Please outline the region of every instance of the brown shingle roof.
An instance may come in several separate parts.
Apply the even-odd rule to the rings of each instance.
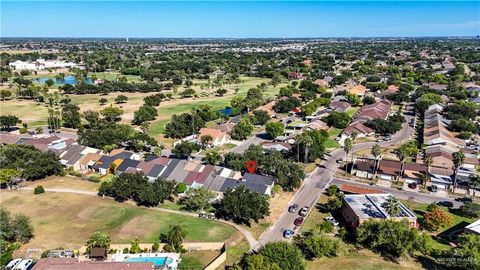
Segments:
[[[154,269],[152,262],[102,262],[94,261],[83,261],[79,262],[74,258],[45,258],[39,260],[34,266],[31,270],[149,270]]]

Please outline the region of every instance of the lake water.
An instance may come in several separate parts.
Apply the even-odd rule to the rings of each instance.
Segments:
[[[32,79],[33,82],[38,83],[45,84],[47,80],[51,79],[53,80],[55,85],[72,84],[70,85],[76,84],[77,80],[75,77],[76,76],[67,76],[63,79],[59,79],[47,77],[43,78]],[[93,84],[93,80],[92,79],[87,77],[87,78],[84,79],[84,82],[88,84]]]

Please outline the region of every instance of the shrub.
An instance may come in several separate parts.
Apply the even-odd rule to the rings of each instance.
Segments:
[[[476,203],[465,203],[464,205],[460,206],[460,208],[459,209],[462,214],[468,217],[474,218],[478,218],[480,215],[480,204]]]
[[[155,252],[159,250],[159,243],[157,242],[155,242],[152,246],[151,248],[152,252]]]
[[[39,185],[35,187],[34,190],[34,194],[41,194],[45,192],[44,188],[42,187],[44,186]]]
[[[332,196],[336,194],[338,190],[338,187],[336,185],[332,185],[328,187],[326,191],[328,196]]]
[[[87,180],[95,183],[99,183],[100,182],[100,178],[97,176],[89,176],[87,179]]]
[[[175,190],[177,194],[179,194],[184,193],[187,189],[187,185],[183,183],[179,183],[176,187],[176,190]]]

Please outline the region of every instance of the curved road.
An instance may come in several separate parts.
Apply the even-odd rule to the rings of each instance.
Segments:
[[[258,243],[251,233],[239,225],[232,222],[221,219],[215,219],[215,221],[230,225],[239,231],[246,239],[248,241],[251,248],[258,246]],[[74,189],[64,188],[45,188],[45,191],[50,192],[67,193],[71,193],[85,195],[98,197],[97,192],[94,192]],[[171,209],[167,209],[156,207],[153,208],[141,207],[142,208],[163,212],[187,216],[196,217],[198,218],[198,214],[196,213],[175,210]],[[33,188],[29,187],[24,187],[20,190],[33,190]],[[132,201],[130,204],[137,206]],[[109,200],[113,198],[107,197]]]
[[[341,165],[337,163],[337,159],[345,159],[346,155],[342,148],[339,148],[326,155],[324,159],[313,172],[308,175],[302,186],[297,192],[294,198],[289,204],[296,203],[298,204],[300,208],[304,206],[309,206],[311,211],[315,206],[317,201],[325,189],[331,182],[335,173]],[[286,229],[293,229],[293,223],[298,214],[289,212],[286,208],[279,218],[261,237],[258,244],[254,249],[257,249],[268,242],[275,241],[283,240],[283,231]],[[404,114],[406,121],[403,125],[401,130],[394,135],[390,141],[382,142],[378,143],[383,147],[384,147],[396,144],[400,144],[411,138],[414,133],[414,128],[408,125],[413,116]],[[354,152],[365,149],[371,148],[376,142],[367,142],[363,143],[355,144],[352,151]]]

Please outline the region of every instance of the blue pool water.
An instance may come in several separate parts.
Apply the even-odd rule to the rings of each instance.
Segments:
[[[77,80],[76,80],[75,76],[67,76],[63,79],[59,79],[47,77],[43,78],[34,79],[31,81],[38,83],[45,84],[47,80],[52,79],[56,85],[71,84],[76,84]],[[93,84],[93,80],[92,79],[87,77],[87,78],[84,79],[84,82],[88,84]]]
[[[226,107],[226,108],[218,110],[218,111],[226,116],[231,116],[233,113],[233,108]]]
[[[170,265],[173,261],[173,259],[168,257],[135,257],[131,258],[128,258],[127,261],[130,262],[151,262],[156,266]]]

